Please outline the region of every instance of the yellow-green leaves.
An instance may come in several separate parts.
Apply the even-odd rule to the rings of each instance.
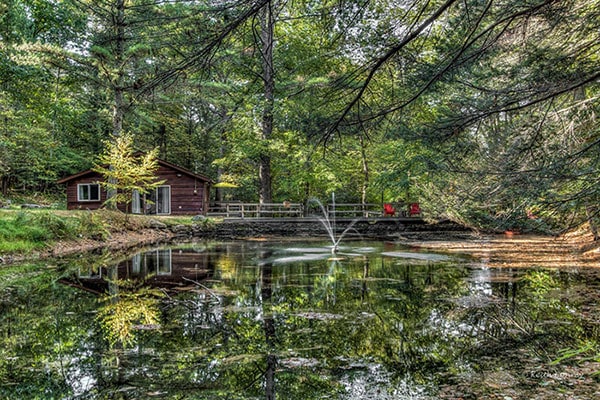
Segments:
[[[128,205],[132,200],[133,192],[146,193],[165,182],[157,180],[155,173],[158,168],[158,149],[156,148],[146,153],[135,153],[133,143],[133,135],[125,133],[111,141],[104,141],[105,151],[99,156],[94,170],[102,174],[106,180],[100,184],[111,194],[106,202],[109,207],[115,208],[118,203]]]

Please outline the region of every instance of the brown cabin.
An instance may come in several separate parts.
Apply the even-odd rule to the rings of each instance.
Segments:
[[[209,178],[192,172],[186,169],[159,159],[158,161],[159,167],[156,174],[158,180],[164,180],[163,184],[150,193],[146,194],[134,193],[130,207],[130,211],[135,214],[176,215],[206,215],[209,202],[209,190],[212,182]],[[87,209],[92,210],[99,209],[107,199],[107,193],[99,183],[103,180],[103,176],[92,170],[87,170],[57,181],[60,184],[66,184],[67,204],[67,209]],[[126,212],[125,205],[120,205],[119,209]]]

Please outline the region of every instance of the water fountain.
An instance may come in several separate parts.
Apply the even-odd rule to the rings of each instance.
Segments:
[[[353,227],[358,220],[359,219],[355,219],[349,223],[348,227],[345,228],[339,236],[336,236],[336,221],[335,198],[335,194],[336,193],[332,192],[332,219],[329,218],[329,214],[327,210],[324,206],[318,199],[314,198],[310,199],[309,202],[313,202],[317,204],[320,208],[322,212],[323,216],[318,218],[324,227],[332,243],[332,247],[331,250],[332,254],[336,254],[339,249],[339,244],[343,238],[348,232],[353,231],[359,234]]]

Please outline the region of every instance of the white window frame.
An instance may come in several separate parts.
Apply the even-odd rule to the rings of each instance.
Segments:
[[[100,185],[97,183],[79,183],[81,184],[77,184],[77,201],[80,202],[96,202],[100,201],[101,197]],[[94,199],[90,198],[84,200],[81,196],[82,192],[81,189],[84,185],[88,187],[88,194],[91,198],[91,192],[90,188],[93,186],[97,186],[97,188],[98,198]]]
[[[171,249],[165,249],[156,251],[157,263],[157,272],[156,270],[157,275],[164,275],[168,276],[172,275],[172,254]]]

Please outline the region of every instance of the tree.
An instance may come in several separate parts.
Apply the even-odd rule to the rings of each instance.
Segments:
[[[158,152],[157,148],[141,155],[136,154],[133,147],[133,137],[125,132],[113,141],[105,140],[105,152],[99,156],[94,170],[102,174],[106,178],[101,184],[107,191],[115,193],[107,199],[107,205],[112,208],[116,208],[118,204],[125,204],[126,211],[129,212],[129,205],[132,201],[135,192],[145,194],[161,185],[165,181],[157,181],[155,173],[158,168],[157,156]]]
[[[581,1],[563,2],[548,0],[525,2],[460,2],[450,0],[443,2],[414,1],[396,10],[383,7],[391,16],[382,15],[373,29],[368,17],[376,12],[373,1],[355,25],[363,43],[354,40],[357,61],[332,91],[345,93],[349,99],[322,138],[326,143],[337,134],[356,134],[356,129],[384,129],[395,124],[392,136],[407,142],[419,143],[427,148],[429,176],[427,184],[416,183],[432,204],[449,206],[437,208],[441,213],[450,212],[452,207],[460,205],[459,217],[499,227],[524,222],[528,209],[540,206],[546,210],[544,214],[562,227],[597,214],[590,205],[597,200],[596,165],[598,144],[593,99],[597,92],[600,69],[597,63],[598,24],[597,7]],[[378,30],[394,19],[397,25],[394,30]],[[569,223],[565,215],[575,216]]]
[[[84,164],[81,157],[73,151],[68,140],[73,137],[72,133],[80,129],[82,106],[81,98],[75,95],[80,87],[78,83],[59,69],[47,67],[32,43],[37,43],[39,48],[51,43],[63,45],[83,28],[80,16],[69,5],[62,2],[53,6],[44,1],[22,0],[11,0],[0,4],[0,119],[1,123],[0,138],[0,187],[4,196],[16,189],[24,191],[45,191],[53,187],[53,183],[57,178],[80,170]]]
[[[264,86],[264,95],[262,111],[261,141],[269,141],[273,133],[275,77],[274,62],[273,55],[275,23],[274,9],[276,6],[277,1],[272,1],[264,6],[260,14],[260,51],[262,67],[262,78]],[[271,158],[268,152],[263,151],[259,156],[259,178],[260,182],[259,199],[261,203],[272,203]]]

